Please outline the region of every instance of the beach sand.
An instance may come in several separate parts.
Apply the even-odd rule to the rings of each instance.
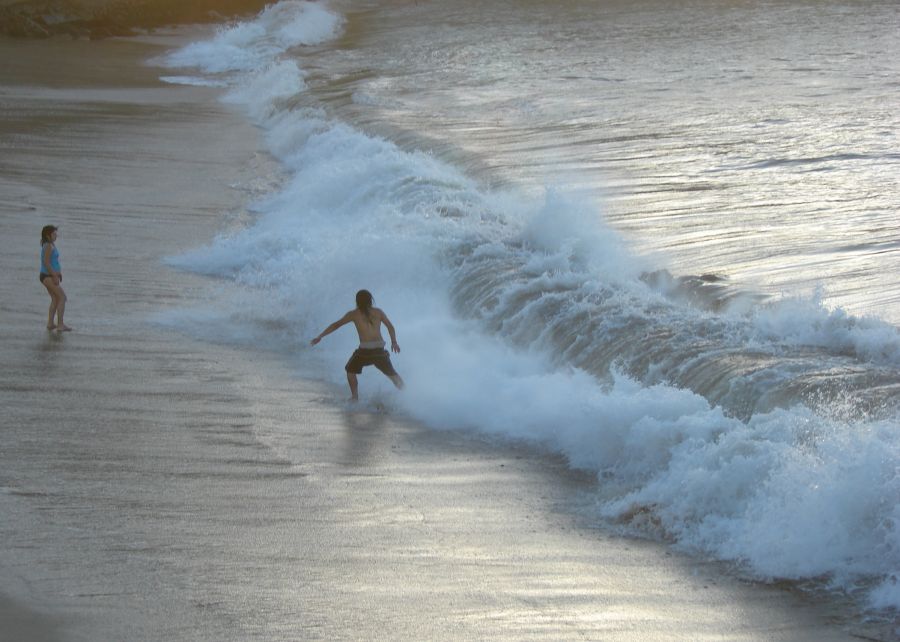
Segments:
[[[569,471],[564,462],[512,445],[492,444],[464,434],[431,431],[401,417],[338,404],[347,391],[297,377],[286,359],[183,337],[149,321],[163,309],[187,305],[216,287],[214,280],[172,271],[160,259],[203,243],[238,215],[269,160],[258,151],[258,132],[217,102],[214,89],[164,86],[142,61],[175,41],[159,35],[154,43],[136,40],[27,42],[0,40],[0,56],[11,63],[0,72],[0,218],[2,341],[0,345],[0,515],[0,640],[844,640],[870,634],[835,606],[799,592],[741,581],[717,566],[672,553],[662,544],[619,538],[593,527],[586,510],[595,479]],[[39,230],[47,222],[58,225],[71,334],[44,330],[48,297],[37,280]]]

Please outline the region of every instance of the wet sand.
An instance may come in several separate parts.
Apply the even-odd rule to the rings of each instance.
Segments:
[[[257,151],[257,132],[215,101],[214,90],[160,85],[157,71],[140,64],[157,45],[132,41],[22,43],[0,40],[0,57],[17,61],[0,72],[0,221],[0,315],[0,404],[0,542],[0,639],[69,640],[741,640],[826,641],[878,635],[801,593],[739,581],[720,568],[672,553],[660,544],[612,537],[593,527],[577,506],[588,503],[594,479],[570,472],[562,461],[459,434],[434,432],[396,416],[336,404],[346,391],[296,377],[287,360],[183,337],[149,321],[160,311],[207,295],[215,281],[167,269],[160,258],[199,245],[239,214],[268,160]],[[48,333],[44,328],[48,299],[37,279],[39,230],[46,223],[58,224],[71,334]]]

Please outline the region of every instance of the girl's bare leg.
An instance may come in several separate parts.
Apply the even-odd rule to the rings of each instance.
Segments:
[[[51,297],[51,302],[49,308],[47,326],[47,330],[52,330],[56,328],[54,321],[55,316],[57,307],[55,298]]]
[[[63,320],[67,297],[60,286],[61,300],[57,306],[57,332],[70,331],[72,328],[66,325]]]
[[[54,284],[51,279],[45,279],[44,284],[48,291],[51,297],[51,302],[47,327],[51,329],[55,328],[58,332],[70,331],[72,329],[64,323],[64,318],[65,306],[67,298],[65,293],[61,286]],[[56,317],[56,323],[54,327],[53,321],[54,313]]]
[[[56,328],[54,321],[57,312],[58,302],[57,296],[54,290],[54,286],[51,279],[46,279],[41,282],[47,290],[51,300],[48,313],[47,328],[48,330],[52,330]]]

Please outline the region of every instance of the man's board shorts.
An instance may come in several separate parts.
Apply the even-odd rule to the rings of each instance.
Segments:
[[[389,353],[384,347],[374,348],[365,348],[359,347],[353,354],[344,369],[349,373],[360,374],[365,366],[372,365],[389,377],[398,375],[391,362]]]

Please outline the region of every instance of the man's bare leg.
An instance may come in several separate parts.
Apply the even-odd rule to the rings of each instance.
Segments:
[[[351,372],[347,372],[347,378],[348,382],[351,392],[351,401],[358,401],[358,379],[356,374]]]
[[[399,390],[404,390],[405,384],[399,374],[389,376],[389,378]]]

